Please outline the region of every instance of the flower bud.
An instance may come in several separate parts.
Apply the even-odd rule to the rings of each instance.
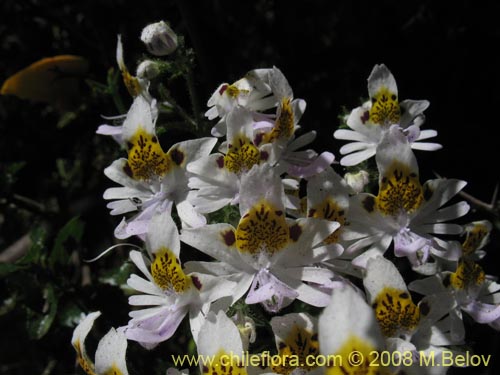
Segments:
[[[139,64],[137,68],[136,75],[137,77],[142,79],[151,80],[158,76],[160,72],[160,67],[159,69],[158,63],[150,60],[144,60]]]
[[[365,186],[368,184],[369,180],[369,176],[368,172],[364,170],[361,170],[355,173],[347,173],[343,176],[346,182],[355,193],[359,193],[363,192]]]
[[[145,44],[150,53],[157,56],[162,56],[170,54],[177,48],[178,43],[177,36],[174,31],[170,28],[168,24],[162,21],[148,25],[144,28],[141,34],[141,39]]]

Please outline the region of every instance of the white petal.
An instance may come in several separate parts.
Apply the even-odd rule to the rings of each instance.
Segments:
[[[155,284],[140,277],[134,274],[131,274],[127,281],[127,285],[131,288],[139,292],[152,295],[162,295],[163,293]]]
[[[415,142],[411,144],[411,148],[416,150],[429,151],[435,151],[440,149],[444,147],[441,144],[435,143],[417,142]]]
[[[353,153],[343,157],[340,161],[341,166],[353,166],[358,164],[366,160],[375,155],[376,151],[376,149],[375,145],[372,146],[362,151]]]
[[[111,328],[109,332],[99,341],[95,357],[95,369],[97,374],[101,374],[114,373],[111,371],[118,370],[120,374],[128,375],[128,372],[126,364],[126,359],[127,340],[124,334],[115,330],[114,328]]]
[[[368,260],[366,270],[366,274],[363,280],[363,283],[369,302],[373,303],[381,291],[385,288],[393,288],[402,292],[407,292],[407,287],[401,275],[395,265],[391,261],[379,256]]]
[[[365,150],[371,146],[371,144],[364,142],[354,142],[346,144],[340,148],[339,152],[343,155],[351,153],[358,151]]]
[[[198,335],[198,354],[204,356],[212,356],[217,354],[218,352],[223,351],[227,354],[233,353],[234,355],[239,356],[243,354],[243,348],[240,334],[236,326],[226,315],[223,311],[219,311],[217,315],[212,312],[209,313]]]
[[[384,344],[383,338],[372,308],[368,305],[362,296],[350,286],[346,284],[344,287],[334,288],[329,305],[324,309],[319,318],[319,327],[318,325],[320,348],[320,352],[325,355],[337,354],[344,345],[354,336],[370,345],[375,350],[383,348]]]
[[[170,250],[177,257],[179,257],[180,249],[180,241],[177,227],[169,212],[162,212],[164,213],[157,214],[151,219],[146,237],[146,247],[154,254],[164,248]]]
[[[338,129],[333,133],[334,138],[342,140],[349,140],[363,142],[367,143],[371,143],[369,138],[365,135],[356,131],[351,130],[347,129]]]

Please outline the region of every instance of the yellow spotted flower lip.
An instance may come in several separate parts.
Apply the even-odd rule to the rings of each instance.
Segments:
[[[472,288],[476,288],[480,286],[484,283],[485,279],[485,273],[480,265],[475,262],[467,257],[462,257],[459,262],[456,271],[448,275],[449,279],[445,279],[445,287],[448,283],[452,288],[456,290],[467,290]]]
[[[469,224],[464,227],[466,236],[462,244],[462,248],[464,255],[468,256],[481,249],[487,244],[492,227],[492,225],[489,221],[483,220],[485,221],[479,221],[473,222]]]
[[[278,354],[282,359],[278,365],[270,367],[275,373],[288,375],[294,370],[298,368],[309,371],[319,366],[316,364],[308,365],[306,361],[307,357],[317,357],[319,354],[319,345],[317,329],[317,320],[305,313],[292,313],[278,317],[271,318],[271,324],[275,337]],[[295,357],[296,363],[290,360],[291,357]]]
[[[394,264],[381,256],[368,261],[365,275],[363,283],[369,299],[383,334],[387,337],[399,337],[402,335],[411,335],[418,325],[420,320],[420,310],[412,301],[411,296],[401,275]]]

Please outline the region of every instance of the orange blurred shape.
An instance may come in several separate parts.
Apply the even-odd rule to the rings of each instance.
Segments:
[[[1,95],[10,94],[23,99],[28,99],[34,101],[46,102],[54,105],[63,110],[72,108],[77,105],[80,85],[80,80],[88,70],[88,62],[83,58],[79,56],[69,55],[60,55],[52,57],[44,58],[34,63],[11,76],[4,83],[0,91]]]

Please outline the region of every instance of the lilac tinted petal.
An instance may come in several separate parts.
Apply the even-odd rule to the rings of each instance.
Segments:
[[[490,323],[500,318],[500,305],[494,305],[482,303],[478,301],[475,301],[461,308],[468,313],[473,319],[479,323]]]
[[[139,220],[135,219],[127,223],[124,219],[116,228],[114,234],[116,238],[120,239],[124,239],[134,235],[142,235],[147,233],[150,220]]]
[[[247,304],[262,303],[266,310],[276,313],[280,310],[287,304],[294,300],[298,295],[298,293],[287,285],[278,279],[267,270],[263,269],[254,278],[251,286],[245,301]]]
[[[420,130],[419,126],[415,125],[410,125],[405,131],[405,132],[407,136],[408,142],[412,143],[414,142],[419,138],[420,134]]]
[[[290,175],[295,176],[301,178],[307,178],[320,173],[326,169],[333,162],[335,158],[333,154],[329,152],[324,152],[318,156],[313,162],[308,165],[303,167],[291,165],[288,171]]]
[[[170,338],[174,334],[187,312],[187,307],[172,310],[168,309],[163,310],[161,313],[146,320],[140,323],[140,326],[129,326],[125,332],[127,339],[137,341],[140,343],[153,344],[157,344]]]
[[[137,206],[130,201],[131,200],[125,199],[127,200],[123,200],[115,201],[111,202],[106,205],[107,208],[111,209],[110,214],[114,216],[117,215],[121,215],[128,212],[135,211],[137,210]]]

